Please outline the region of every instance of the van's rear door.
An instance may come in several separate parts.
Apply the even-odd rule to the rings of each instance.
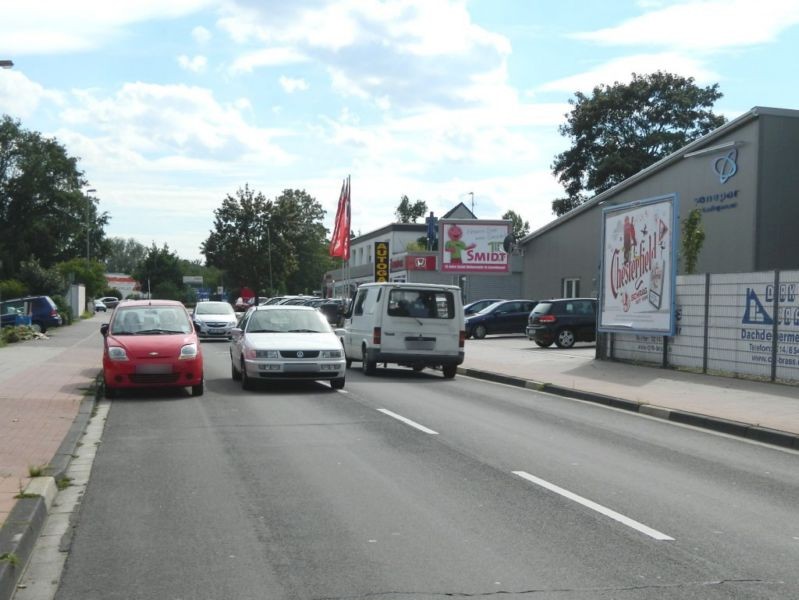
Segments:
[[[457,355],[459,351],[459,339],[460,331],[463,327],[463,312],[458,295],[458,290],[442,288],[416,288],[402,287],[388,290],[388,296],[382,325],[381,348],[382,353],[414,354],[443,353],[449,355]]]

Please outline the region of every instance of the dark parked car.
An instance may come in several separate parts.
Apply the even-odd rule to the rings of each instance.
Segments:
[[[479,312],[494,303],[502,301],[502,299],[495,298],[493,299],[483,299],[472,302],[464,306],[464,316],[468,317],[469,316],[478,312]]]
[[[524,333],[530,311],[536,306],[537,302],[532,300],[503,300],[492,304],[478,313],[465,317],[465,330],[467,338],[473,337],[480,340],[489,334]]]
[[[30,316],[32,327],[44,333],[48,328],[61,326],[63,322],[56,305],[49,296],[28,296],[21,298],[11,299],[0,302],[0,313],[3,326],[16,324],[17,315]]]
[[[593,342],[596,338],[596,321],[597,301],[593,298],[566,298],[540,301],[529,316],[526,332],[529,339],[542,347],[549,347],[554,342],[559,348],[571,348],[576,341]]]

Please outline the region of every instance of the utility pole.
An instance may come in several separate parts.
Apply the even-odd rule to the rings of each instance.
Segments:
[[[86,191],[87,204],[86,209],[86,258],[88,263],[90,259],[90,233],[91,227],[90,223],[91,213],[91,205],[93,202],[93,198],[88,194],[96,193],[97,190],[95,188],[91,188]]]

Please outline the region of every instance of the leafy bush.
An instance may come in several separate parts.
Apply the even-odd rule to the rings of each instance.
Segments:
[[[72,324],[73,320],[72,312],[70,307],[67,303],[66,299],[60,295],[53,295],[52,299],[56,305],[58,312],[62,319],[64,325],[68,325]]]
[[[36,332],[29,326],[26,325],[22,326],[4,326],[0,332],[0,341],[3,345],[16,342],[33,339],[37,336]]]

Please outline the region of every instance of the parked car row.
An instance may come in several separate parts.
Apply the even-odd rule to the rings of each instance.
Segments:
[[[571,348],[577,341],[593,342],[596,338],[597,301],[593,298],[563,298],[537,301],[533,300],[503,300],[497,301],[483,300],[472,303],[472,306],[488,302],[482,309],[465,317],[466,338],[481,339],[490,334],[502,334],[525,333],[531,341],[542,347],[550,347],[553,343],[562,348]]]

